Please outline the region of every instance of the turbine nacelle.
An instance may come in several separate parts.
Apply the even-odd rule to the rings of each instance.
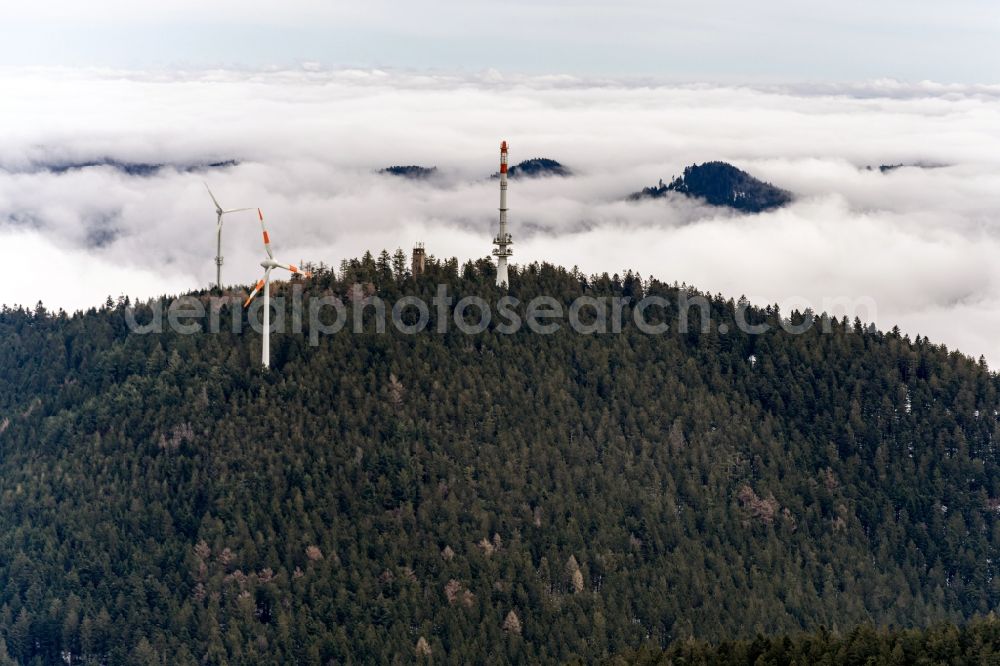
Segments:
[[[286,264],[269,258],[259,263],[261,267],[268,270],[276,268],[281,268],[287,270],[292,273],[306,277],[312,277],[311,273],[307,271],[304,271],[294,264]]]
[[[273,251],[271,247],[269,234],[260,208],[257,209],[261,225],[263,242],[267,258],[259,264],[265,271],[269,271],[275,268],[281,268],[295,274],[305,277],[311,277],[311,273],[302,270],[298,267],[292,264],[283,263],[275,260]]]

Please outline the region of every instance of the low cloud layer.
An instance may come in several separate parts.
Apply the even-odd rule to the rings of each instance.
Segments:
[[[511,161],[548,156],[570,166],[575,176],[512,182],[510,216],[516,263],[546,260],[592,272],[636,271],[730,296],[819,308],[837,298],[876,303],[875,320],[1000,363],[1000,344],[993,335],[1000,318],[1000,87],[873,82],[851,86],[742,88],[589,81],[563,77],[508,78],[493,71],[467,77],[375,71],[314,71],[154,73],[0,69],[7,104],[0,106],[0,231],[16,267],[0,290],[0,302],[80,309],[120,294],[143,297],[207,285],[214,279],[214,212],[201,181],[207,179],[224,206],[261,206],[268,218],[277,255],[284,260],[337,263],[344,258],[424,241],[430,253],[464,259],[489,255],[499,194],[494,180],[500,138],[511,142]],[[681,200],[625,202],[626,194],[680,173],[685,165],[721,159],[797,194],[791,207],[747,217]],[[262,251],[253,213],[227,217],[224,239],[225,281],[245,284],[257,278]],[[134,176],[110,165],[50,173],[44,166],[102,160],[169,165],[152,175]],[[375,174],[392,163],[437,166],[441,176],[428,183]],[[881,172],[863,166],[899,163],[940,165]],[[236,159],[236,167],[199,172],[187,166]]]

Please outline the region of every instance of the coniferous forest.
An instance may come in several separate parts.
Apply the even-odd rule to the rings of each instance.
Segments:
[[[0,664],[136,664],[613,663],[863,663],[911,663],[919,654],[979,662],[997,649],[998,624],[989,614],[1000,604],[1000,461],[995,445],[1000,405],[997,378],[984,364],[933,342],[843,319],[820,319],[804,334],[785,333],[778,323],[806,315],[750,306],[747,319],[773,328],[753,337],[731,325],[741,302],[709,294],[712,325],[703,331],[696,308],[688,331],[650,335],[636,330],[626,305],[621,334],[531,333],[437,331],[434,309],[426,333],[405,336],[392,327],[324,336],[314,348],[306,335],[273,334],[270,372],[259,368],[260,335],[252,332],[130,334],[128,315],[147,321],[151,306],[122,299],[76,315],[15,307],[0,314]],[[499,299],[492,263],[431,259],[418,279],[408,273],[406,257],[384,253],[325,268],[299,286],[309,296],[350,293],[353,284],[390,302],[404,295],[433,296],[439,283],[453,295]],[[633,274],[584,276],[577,271],[533,263],[512,271],[509,293],[524,302],[545,293],[567,304],[580,295],[638,298],[655,293],[674,303],[692,289]],[[275,283],[276,297],[293,290]]]
[[[829,666],[900,666],[908,664],[994,664],[1000,661],[1000,622],[993,614],[985,618],[977,618],[965,626],[957,627],[950,623],[941,623],[925,629],[875,629],[867,624],[839,635],[823,629],[811,633],[777,637],[759,636],[751,640],[724,641],[715,646],[696,639],[679,640],[663,652],[645,647],[605,661],[606,666],[666,666],[676,664],[715,666],[801,664]]]

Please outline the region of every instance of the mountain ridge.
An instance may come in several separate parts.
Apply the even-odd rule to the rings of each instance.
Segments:
[[[88,160],[68,161],[36,162],[31,164],[31,169],[38,171],[46,171],[56,174],[60,174],[93,168],[109,168],[123,173],[130,176],[143,177],[149,177],[157,174],[165,169],[174,169],[181,172],[196,172],[214,169],[226,169],[241,165],[241,160],[232,159],[210,162],[202,162],[172,163],[168,162],[154,163],[127,161],[109,157],[102,157]],[[1,165],[0,169],[7,170],[12,170]]]

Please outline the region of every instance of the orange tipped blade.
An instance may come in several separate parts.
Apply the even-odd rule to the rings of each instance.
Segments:
[[[244,303],[243,307],[246,308],[251,302],[264,285],[264,279],[257,281],[256,285]]]
[[[273,260],[274,256],[270,244],[270,239],[261,210],[258,207],[258,214],[262,230],[263,241],[266,252],[269,257]]]
[[[312,277],[311,273],[303,270],[297,266],[292,264],[278,264],[283,268],[289,271],[294,274],[307,278]]]

